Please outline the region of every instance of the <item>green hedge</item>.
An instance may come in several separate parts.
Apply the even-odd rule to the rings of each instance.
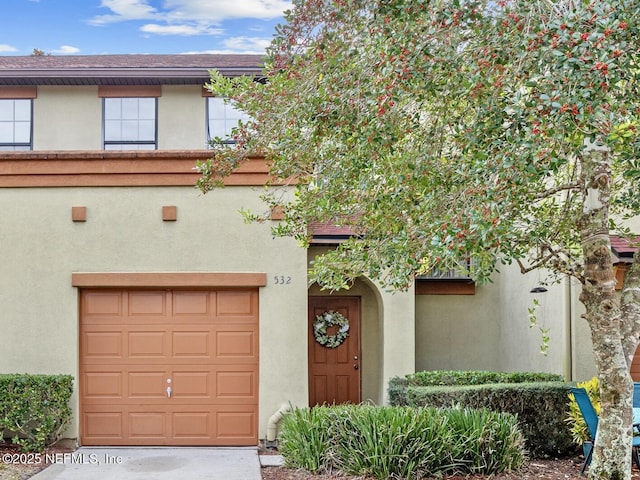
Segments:
[[[493,412],[486,409],[477,410],[457,408],[446,409],[399,407],[379,407],[368,405],[344,405],[296,409],[284,417],[279,446],[287,467],[302,468],[314,472],[327,472],[339,470],[347,474],[381,479],[394,478],[415,479],[452,474],[464,475],[478,473],[489,475],[502,472],[518,470],[524,463],[523,437],[513,415]]]
[[[25,451],[39,451],[58,440],[71,419],[71,410],[69,406],[69,401],[73,391],[73,377],[69,375],[0,374],[0,432],[9,432],[13,435],[12,442],[20,446]]]
[[[407,386],[406,399],[408,405],[415,407],[429,406],[434,407],[447,407],[453,405],[459,405],[470,408],[487,408],[494,411],[510,413],[517,416],[520,428],[525,437],[527,449],[531,457],[538,458],[569,455],[575,452],[569,425],[565,421],[568,410],[568,399],[569,385],[563,382],[537,382],[533,383],[511,383],[459,386]]]
[[[435,371],[422,371],[407,375],[403,378],[395,377],[390,380],[388,390],[391,405],[407,405],[406,393],[408,386],[439,386],[448,385],[452,386],[492,384],[497,383],[519,383],[542,382],[563,382],[563,376],[556,374],[533,372],[504,372],[482,371],[459,371],[437,370]]]

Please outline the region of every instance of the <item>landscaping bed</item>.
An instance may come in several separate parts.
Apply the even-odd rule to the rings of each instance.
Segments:
[[[444,476],[438,480],[533,480],[537,479],[548,480],[583,480],[587,477],[580,476],[583,459],[579,457],[565,459],[533,460],[526,463],[522,470],[518,472],[495,474],[491,476],[485,475],[451,476]],[[315,475],[303,470],[290,469],[282,467],[267,467],[261,469],[262,480],[366,480],[362,477],[347,476],[340,473],[331,474]],[[640,480],[640,470],[634,467],[632,473],[632,480]]]

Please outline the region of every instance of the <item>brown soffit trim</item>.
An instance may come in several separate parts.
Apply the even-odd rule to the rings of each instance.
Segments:
[[[98,273],[76,272],[72,274],[72,286],[84,288],[116,288],[133,287],[156,288],[160,287],[181,288],[238,287],[262,287],[266,285],[266,273],[200,272],[151,272],[147,273],[119,272]]]
[[[100,85],[98,88],[98,96],[102,98],[123,98],[127,97],[131,98],[138,97],[158,97],[162,96],[162,90],[161,85],[128,85],[124,86],[104,85]]]
[[[23,87],[17,87],[0,87],[0,99],[33,99],[37,98],[37,87],[33,86]]]
[[[465,282],[453,281],[449,282],[445,281],[416,281],[415,290],[416,295],[475,295],[476,285],[472,282]]]
[[[0,152],[0,188],[27,187],[163,186],[194,186],[200,176],[194,169],[197,160],[203,160],[211,156],[212,151],[191,150],[189,151],[32,151]],[[245,161],[222,181],[229,186],[262,186],[270,182],[269,166],[264,157],[253,157]]]

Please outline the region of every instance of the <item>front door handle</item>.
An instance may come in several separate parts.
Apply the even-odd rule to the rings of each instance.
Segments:
[[[169,385],[166,390],[167,394],[167,397],[170,398],[171,398],[172,393],[172,389]]]
[[[357,370],[359,369],[359,365],[358,364],[354,364],[353,367],[356,371]]]

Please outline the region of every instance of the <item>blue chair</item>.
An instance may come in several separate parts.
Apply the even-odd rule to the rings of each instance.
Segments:
[[[585,460],[581,470],[580,474],[583,475],[592,458],[593,449],[595,442],[598,425],[598,416],[588,394],[584,388],[571,387],[570,389],[580,410],[590,435],[591,439],[591,447],[585,454]],[[632,458],[637,467],[640,468],[640,436],[634,436],[633,441]],[[635,387],[634,389],[634,403],[635,401]]]
[[[634,382],[633,399],[633,407],[636,408],[640,408],[640,382]]]

